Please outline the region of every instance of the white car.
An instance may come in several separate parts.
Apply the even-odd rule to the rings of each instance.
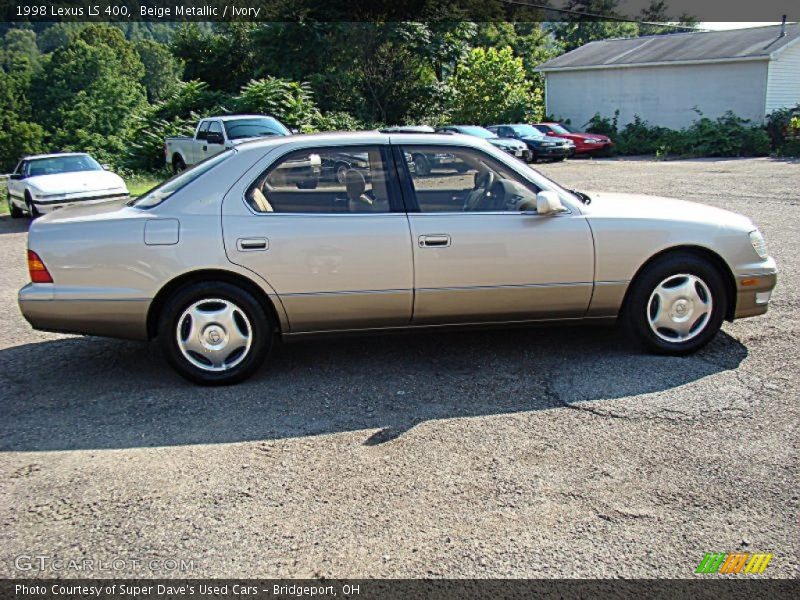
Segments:
[[[21,160],[8,180],[8,205],[11,216],[17,218],[26,213],[32,217],[36,217],[75,203],[88,204],[126,198],[130,195],[125,183],[118,175],[108,171],[89,155],[84,153],[60,153],[56,154],[29,156]]]

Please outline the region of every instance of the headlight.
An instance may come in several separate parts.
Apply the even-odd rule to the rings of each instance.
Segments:
[[[760,258],[764,259],[768,259],[768,253],[765,239],[759,230],[756,230],[749,233],[750,242],[754,250]]]
[[[542,146],[547,147],[551,147],[556,145],[555,143],[551,142],[546,142],[542,143]]]
[[[585,142],[586,143],[592,144],[601,143],[601,140],[595,139],[586,139]]]
[[[34,193],[34,196],[39,199],[54,200],[61,200],[66,198],[67,194],[62,193],[58,194],[48,194]]]

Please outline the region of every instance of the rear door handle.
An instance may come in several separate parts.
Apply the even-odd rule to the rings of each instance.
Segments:
[[[269,249],[267,238],[239,238],[237,241],[237,249],[242,252],[253,251],[261,251]]]
[[[451,243],[451,239],[449,235],[445,234],[433,234],[429,235],[421,235],[419,238],[419,247],[449,247]]]

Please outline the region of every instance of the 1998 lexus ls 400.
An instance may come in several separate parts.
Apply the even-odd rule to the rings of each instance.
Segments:
[[[714,337],[723,321],[765,313],[776,281],[776,266],[759,231],[746,216],[686,201],[621,194],[587,194],[567,190],[483,140],[471,136],[366,132],[271,139],[242,143],[182,173],[134,201],[65,208],[35,221],[30,229],[28,262],[32,282],[19,291],[19,304],[26,319],[37,329],[139,339],[157,338],[173,368],[188,379],[205,384],[235,383],[251,375],[262,363],[276,334],[287,338],[322,332],[368,331],[448,325],[552,321],[623,322],[648,350],[679,355],[697,350]],[[412,155],[449,156],[423,175],[414,168]]]

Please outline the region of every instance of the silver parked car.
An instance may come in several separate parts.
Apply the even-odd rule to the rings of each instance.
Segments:
[[[232,383],[250,376],[264,360],[276,335],[289,339],[324,332],[375,331],[448,325],[521,324],[548,321],[613,322],[620,318],[644,346],[655,352],[681,354],[697,350],[714,337],[723,321],[765,313],[776,281],[776,267],[757,228],[745,216],[685,201],[624,194],[586,194],[564,188],[487,142],[474,136],[368,132],[279,138],[242,143],[182,173],[134,201],[66,208],[33,222],[29,236],[29,267],[32,281],[19,292],[19,304],[26,319],[37,329],[140,339],[158,338],[170,363],[186,378],[204,384]],[[329,164],[344,154],[361,158],[360,164],[337,177],[323,176],[311,187],[285,175],[288,164]],[[421,174],[409,167],[410,155],[449,154],[455,167]]]

